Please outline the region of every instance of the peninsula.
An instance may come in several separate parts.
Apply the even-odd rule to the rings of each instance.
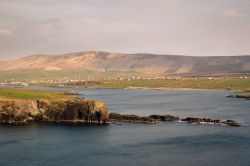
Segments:
[[[26,89],[6,88],[0,88],[0,124],[20,124],[43,123],[63,124],[74,125],[81,125],[96,124],[101,125],[109,124],[111,120],[115,124],[120,124],[120,122],[132,123],[136,123],[155,124],[161,121],[184,122],[195,124],[209,124],[222,125],[235,126],[237,127],[241,125],[233,120],[228,120],[224,121],[217,119],[216,120],[204,118],[198,118],[192,117],[182,118],[170,115],[151,115],[147,117],[142,117],[135,115],[122,115],[117,113],[109,112],[105,103],[97,100],[89,100],[87,99],[74,97],[74,92],[53,91],[31,90]]]
[[[108,113],[107,106],[103,102],[95,100],[89,100],[82,98],[78,98],[68,95],[68,92],[61,92],[34,90],[15,89],[5,88],[0,88],[0,124],[29,124],[33,122],[44,123],[74,124],[107,124],[108,120]]]

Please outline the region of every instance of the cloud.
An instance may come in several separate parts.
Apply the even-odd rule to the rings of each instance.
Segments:
[[[241,13],[238,11],[237,10],[228,8],[229,9],[223,9],[219,10],[220,14],[227,17],[236,18],[242,17],[246,16],[242,13]]]
[[[170,0],[166,2],[168,5],[174,6],[178,6],[182,3],[178,0]]]
[[[31,29],[33,30],[34,34],[33,33],[34,37],[50,38],[53,37],[60,35],[60,34],[62,30],[61,22],[60,19],[52,18],[45,20],[37,23],[32,26]]]
[[[42,52],[47,53],[64,53],[77,51],[94,50],[98,50],[122,52],[147,52],[164,54],[168,53],[198,55],[223,55],[246,54],[250,52],[249,44],[250,40],[250,19],[249,0],[219,0],[215,1],[199,0],[110,0],[52,0],[0,0],[0,59],[9,58],[6,55],[15,57]],[[217,50],[213,49],[218,46]]]
[[[0,35],[11,35],[13,33],[8,29],[6,29],[0,28]]]
[[[89,18],[85,18],[84,20],[86,24],[91,25],[96,25],[100,24],[100,20],[96,18],[90,17]]]

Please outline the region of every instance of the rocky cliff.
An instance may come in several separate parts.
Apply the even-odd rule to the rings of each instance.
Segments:
[[[0,124],[28,124],[34,122],[45,122],[54,123],[77,124],[106,124],[108,120],[109,114],[106,105],[102,102],[94,100],[78,99],[71,99],[63,101],[58,101],[60,100],[55,101],[39,100],[33,101],[35,100],[6,100],[2,99],[0,102]]]

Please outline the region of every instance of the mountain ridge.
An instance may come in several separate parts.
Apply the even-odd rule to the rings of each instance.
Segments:
[[[212,56],[200,57],[180,55],[165,55],[141,53],[134,54],[105,52],[97,51],[89,51],[87,52],[79,52],[73,53],[52,55],[44,54],[39,54],[27,56],[16,60],[0,61],[0,72],[17,71],[91,71],[98,72],[115,71],[124,72],[131,71],[150,75],[181,74],[218,74],[241,73],[250,73],[250,55],[234,56]]]

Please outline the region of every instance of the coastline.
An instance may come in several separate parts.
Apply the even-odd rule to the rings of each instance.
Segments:
[[[241,126],[237,121],[231,120],[210,119],[202,117],[189,117],[181,118],[176,116],[170,115],[159,115],[155,114],[148,116],[139,116],[131,114],[122,114],[109,112],[106,104],[97,100],[90,100],[83,98],[72,97],[80,93],[68,92],[47,91],[35,90],[14,89],[8,88],[10,89],[1,89],[0,102],[0,124],[30,124],[33,122],[45,123],[68,124],[74,125],[97,124],[106,124],[109,120],[118,122],[137,123],[155,124],[161,121],[183,121],[191,123],[200,124],[226,124],[229,126]],[[152,90],[147,88],[142,89],[145,90]],[[43,96],[39,96],[39,94],[43,93]],[[162,90],[168,90],[167,88]]]
[[[115,90],[113,89],[124,90],[151,90],[168,91],[209,91],[207,92],[212,91],[230,92],[234,93],[239,92],[246,92],[243,90],[235,90],[219,89],[204,89],[196,88],[198,89],[190,88],[170,88],[160,87],[156,88],[144,87],[134,87],[118,88],[102,87],[82,87],[68,86],[62,87],[58,86],[54,86],[54,87],[67,88],[78,88],[95,89],[108,89]],[[43,87],[42,85],[41,87]]]
[[[135,90],[165,90],[172,91],[170,90],[176,91],[174,90],[179,91],[223,91],[238,92],[245,92],[241,90],[229,90],[223,89],[225,90],[221,89],[202,89],[198,88],[200,89],[188,88],[172,88],[160,87],[156,88],[140,87],[126,87],[128,88],[124,88],[122,89]]]
[[[29,85],[29,87],[48,87],[65,88],[77,88],[94,89],[105,89],[116,90],[114,89],[121,90],[151,90],[168,91],[213,91],[230,92],[234,93],[239,92],[247,92],[244,90],[236,90],[218,89],[212,89],[190,88],[174,88],[160,87],[156,88],[144,87],[138,87],[132,86],[124,88],[108,87],[93,87],[75,86],[49,86],[33,85]]]

